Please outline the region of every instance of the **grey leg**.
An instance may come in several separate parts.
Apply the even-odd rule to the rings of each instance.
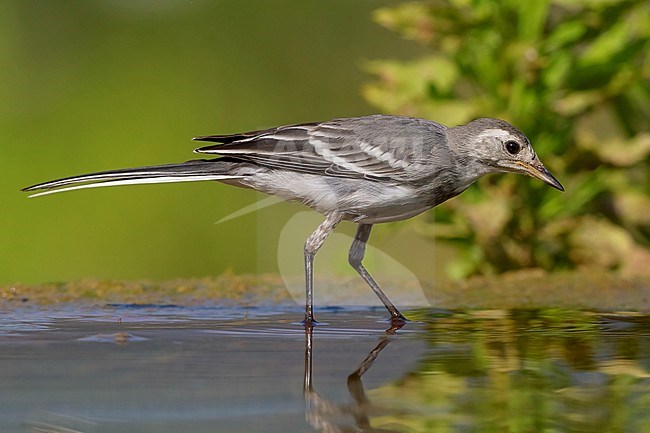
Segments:
[[[333,231],[338,224],[343,218],[343,214],[336,212],[332,212],[326,216],[325,221],[307,238],[304,249],[306,285],[306,307],[305,318],[303,322],[306,325],[315,323],[313,312],[313,264],[314,256],[323,244],[328,235]]]
[[[359,224],[356,235],[349,252],[349,263],[361,276],[367,283],[385,306],[391,315],[391,321],[396,322],[405,322],[406,320],[403,316],[392,303],[380,288],[362,264],[365,253],[366,244],[372,228],[372,224]]]

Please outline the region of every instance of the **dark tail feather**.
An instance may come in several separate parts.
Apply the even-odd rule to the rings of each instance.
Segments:
[[[124,185],[196,181],[234,179],[241,178],[241,176],[227,174],[232,167],[232,163],[222,158],[210,160],[193,160],[182,163],[105,171],[64,178],[34,185],[22,189],[22,191],[41,191],[29,196],[32,197],[78,189]]]

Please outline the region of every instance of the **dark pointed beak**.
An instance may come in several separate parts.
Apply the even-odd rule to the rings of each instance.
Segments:
[[[564,187],[561,184],[544,166],[544,165],[536,159],[530,164],[521,161],[517,161],[516,164],[520,166],[523,170],[522,171],[531,176],[541,180],[552,187],[560,191],[565,191]]]

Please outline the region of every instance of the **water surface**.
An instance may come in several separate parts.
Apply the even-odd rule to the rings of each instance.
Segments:
[[[637,432],[650,431],[650,317],[636,314],[611,314],[566,310],[492,310],[472,311],[414,310],[405,312],[413,321],[391,335],[382,309],[327,309],[318,311],[318,319],[328,323],[309,332],[294,323],[299,317],[298,308],[191,308],[168,305],[115,305],[102,308],[21,308],[3,313],[0,319],[1,431],[6,432],[306,432],[321,431],[472,432]]]

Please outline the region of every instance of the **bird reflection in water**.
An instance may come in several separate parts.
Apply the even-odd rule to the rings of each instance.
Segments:
[[[398,431],[379,428],[372,428],[370,421],[370,411],[374,408],[365,393],[362,377],[371,367],[380,353],[391,342],[391,336],[395,334],[397,330],[404,326],[404,322],[391,321],[391,325],[381,337],[379,342],[368,354],[359,365],[357,369],[350,374],[347,379],[347,387],[353,402],[349,404],[338,404],[323,398],[313,388],[313,333],[314,325],[305,324],[305,359],[304,382],[304,393],[306,417],[307,422],[318,432],[329,433],[362,432],[389,433]],[[353,419],[351,424],[346,422],[347,416]]]

